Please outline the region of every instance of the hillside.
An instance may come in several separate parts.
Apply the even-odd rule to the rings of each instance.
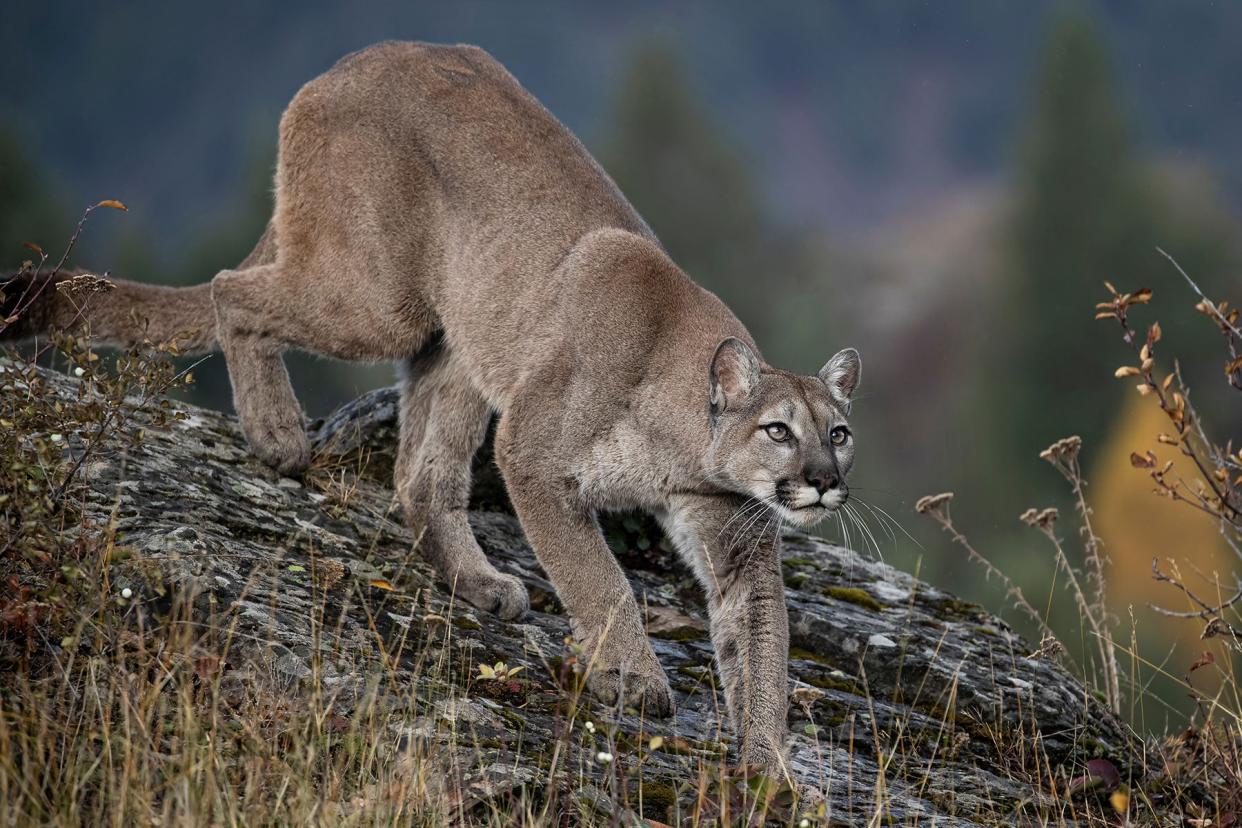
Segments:
[[[110,813],[178,814],[192,805],[220,821],[233,804],[257,822],[271,822],[272,779],[235,803],[256,782],[255,757],[308,775],[289,790],[285,819],[394,815],[471,814],[484,821],[516,809],[602,815],[625,809],[671,823],[712,815],[722,800],[744,809],[767,797],[768,816],[780,818],[789,789],[742,784],[728,768],[729,729],[719,716],[703,607],[689,574],[664,551],[653,523],[631,517],[611,518],[606,527],[645,609],[659,657],[673,680],[679,712],[666,722],[601,707],[579,692],[586,658],[565,643],[568,630],[550,586],[534,560],[486,458],[481,458],[471,525],[493,561],[528,584],[535,609],[519,623],[504,622],[455,603],[414,554],[386,481],[395,423],[395,391],[386,389],[368,395],[313,426],[319,460],[305,480],[281,479],[248,455],[234,421],[216,412],[127,397],[122,427],[91,451],[83,522],[109,537],[106,599],[120,609],[105,631],[47,645],[54,662],[87,661],[115,714],[111,728],[140,727],[98,758],[98,779],[117,796],[94,804]],[[800,787],[824,797],[826,822],[856,822],[880,812],[897,824],[936,818],[941,825],[992,824],[1004,813],[1063,820],[1095,801],[1057,797],[1090,759],[1107,757],[1124,769],[1132,760],[1127,736],[1089,691],[988,612],[852,551],[791,532],[783,541],[791,631],[790,765]],[[141,679],[121,666],[136,648],[156,653],[168,674],[146,709]],[[196,689],[184,698],[207,732],[143,718],[180,694],[180,670]],[[40,373],[34,390],[71,404],[93,390],[61,374]],[[44,772],[29,749],[9,758],[29,774]],[[500,677],[486,677],[479,667],[504,662]],[[309,735],[296,725],[309,712]]]

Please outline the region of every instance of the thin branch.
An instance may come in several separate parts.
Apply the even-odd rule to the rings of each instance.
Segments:
[[[1229,329],[1236,336],[1242,339],[1242,332],[1221,315],[1216,306],[1203,292],[1173,257],[1157,245],[1155,249],[1173,264],[1176,269],[1210,309],[1221,325]]]
[[[1233,596],[1217,605],[1213,606],[1206,603],[1196,595],[1177,578],[1163,573],[1158,566],[1158,558],[1153,557],[1152,562],[1153,579],[1159,582],[1168,583],[1178,589],[1192,602],[1202,608],[1201,610],[1184,612],[1171,610],[1152,604],[1147,605],[1155,612],[1169,617],[1206,619],[1218,617],[1222,611],[1242,600],[1242,579],[1235,577],[1236,591]]]

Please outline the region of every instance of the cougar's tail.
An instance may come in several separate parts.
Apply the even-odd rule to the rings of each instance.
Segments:
[[[0,282],[0,342],[30,339],[54,329],[88,332],[95,342],[125,347],[145,342],[160,343],[175,339],[180,349],[188,353],[211,351],[216,347],[216,329],[210,283],[182,288],[149,285],[108,277],[96,277],[80,270],[49,275],[18,274]]]
[[[178,288],[143,284],[109,277],[95,277],[81,271],[62,272],[53,277],[18,274],[0,282],[0,342],[27,340],[53,329],[86,330],[96,342],[126,347],[149,342],[157,344],[175,339],[182,352],[191,354],[215,350],[218,346],[210,283]],[[270,221],[259,241],[238,270],[275,262],[277,254],[275,227]]]

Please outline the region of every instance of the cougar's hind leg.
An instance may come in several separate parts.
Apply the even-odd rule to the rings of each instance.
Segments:
[[[507,619],[520,617],[528,608],[527,590],[517,578],[499,572],[486,558],[466,520],[471,483],[471,461],[486,435],[491,410],[445,348],[436,343],[404,365],[401,386],[400,442],[394,482],[407,522],[418,536],[418,549],[434,566],[449,588],[468,603]]]
[[[227,364],[235,405],[243,431],[252,451],[262,460],[283,474],[295,474],[307,469],[311,455],[301,407],[294,393],[282,356],[289,339],[287,329],[294,321],[282,318],[282,303],[272,290],[278,282],[276,264],[266,264],[242,270],[220,272],[212,282],[212,299],[215,310],[219,343]]]

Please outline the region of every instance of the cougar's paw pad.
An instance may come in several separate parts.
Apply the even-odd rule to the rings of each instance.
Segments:
[[[675,709],[673,695],[666,676],[660,667],[656,672],[644,673],[609,668],[592,672],[588,680],[588,685],[593,695],[611,706],[619,703],[623,706],[637,709],[649,716],[664,717],[671,715]]]
[[[291,418],[269,419],[246,430],[251,451],[262,461],[283,475],[295,475],[304,471],[310,466],[312,451],[300,415],[296,420]]]
[[[514,620],[523,616],[529,610],[529,597],[525,586],[517,577],[497,572],[493,574],[479,574],[466,579],[459,579],[457,586],[457,594],[472,605],[506,620]]]

